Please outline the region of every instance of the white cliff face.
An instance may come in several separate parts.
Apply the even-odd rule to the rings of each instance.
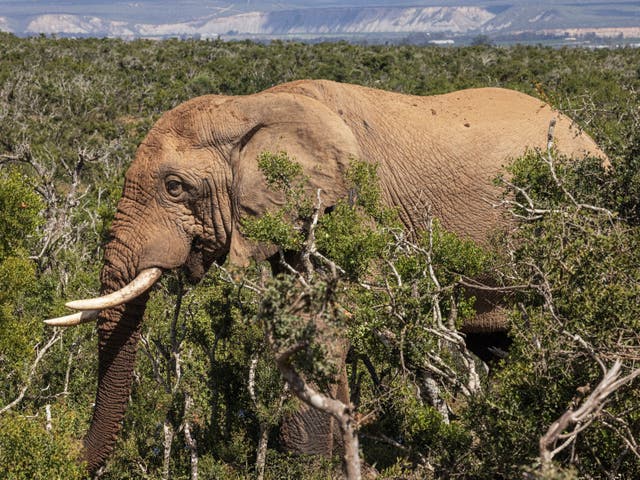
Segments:
[[[105,20],[97,17],[63,14],[49,14],[37,16],[30,21],[25,29],[27,33],[63,34],[76,35],[141,36],[199,35],[212,36],[232,33],[237,34],[260,35],[368,33],[413,32],[443,32],[462,33],[479,28],[485,23],[493,19],[494,15],[485,9],[476,7],[371,7],[367,8],[325,8],[267,12],[251,12],[225,16],[211,16],[187,22],[156,24],[134,24]]]
[[[0,32],[7,32],[11,33],[14,31],[8,18],[4,17],[0,17]]]
[[[458,35],[561,31],[571,29],[590,29],[616,28],[619,34],[624,29],[639,28],[634,0],[619,0],[615,8],[593,3],[582,3],[578,0],[539,0],[535,2],[507,2],[499,8],[472,6],[413,7],[377,6],[326,7],[330,0],[313,0],[324,6],[312,7],[312,0],[271,0],[232,2],[209,0],[200,4],[194,0],[189,2],[173,2],[169,0],[133,0],[129,3],[116,2],[104,17],[88,13],[92,9],[69,6],[70,10],[64,14],[19,15],[14,18],[11,13],[3,12],[0,18],[0,31],[9,31],[18,34],[47,34],[79,36],[139,37],[200,36],[204,37],[229,36],[289,36],[312,35],[316,37],[331,35],[440,33]],[[365,0],[348,0],[353,4],[366,4]],[[309,7],[292,7],[293,3]],[[43,0],[43,12],[48,1]],[[447,0],[448,5],[454,4],[454,0]]]
[[[495,16],[483,8],[469,7],[439,7],[417,8],[371,7],[373,8],[329,8],[273,12],[251,12],[225,17],[219,17],[178,24],[150,25],[137,25],[138,32],[145,35],[165,35],[173,33],[216,35],[229,33],[282,35],[291,34],[387,33],[392,32],[452,32],[459,33],[476,29]]]
[[[406,32],[464,32],[478,28],[487,21],[492,19],[494,15],[484,9],[472,7],[428,7],[426,8],[371,8],[359,10],[351,19],[343,19],[339,11],[329,12],[324,16],[320,15],[316,17],[310,15],[308,20],[301,25],[290,29],[290,33],[301,33],[306,30],[312,33],[328,32],[333,33],[357,33],[362,32],[371,33]],[[277,15],[273,22],[277,24]]]
[[[134,36],[134,31],[129,28],[127,22],[106,20],[93,16],[85,16],[62,14],[48,14],[38,16],[31,20],[24,31],[27,33],[62,34],[92,35],[103,36]]]
[[[137,31],[144,36],[183,35],[181,34],[192,35],[196,34],[207,35],[214,35],[225,34],[229,32],[252,34],[271,33],[266,25],[270,14],[262,12],[251,12],[225,17],[216,17],[208,19],[174,24],[162,24],[158,25],[144,24],[139,24],[135,26]]]

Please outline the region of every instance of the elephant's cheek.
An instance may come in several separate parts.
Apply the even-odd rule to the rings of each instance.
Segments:
[[[139,263],[139,271],[146,268],[157,267],[168,270],[180,267],[185,264],[189,256],[190,246],[190,240],[184,235],[179,235],[168,232],[154,231],[143,242]]]

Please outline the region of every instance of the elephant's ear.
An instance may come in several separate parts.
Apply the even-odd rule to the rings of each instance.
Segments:
[[[309,195],[321,188],[323,205],[332,205],[337,199],[347,195],[343,176],[353,158],[360,158],[360,149],[355,136],[340,116],[318,101],[304,96],[288,93],[265,93],[240,99],[236,108],[247,109],[257,121],[236,144],[232,156],[234,204],[234,221],[230,249],[230,260],[237,264],[246,264],[250,258],[261,259],[275,253],[244,238],[240,222],[242,218],[260,216],[283,205],[284,201],[283,195],[268,188],[263,174],[258,167],[258,156],[264,152],[284,152],[303,167],[304,174],[309,177]]]

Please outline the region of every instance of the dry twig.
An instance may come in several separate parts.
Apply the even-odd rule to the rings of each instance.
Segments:
[[[624,377],[620,378],[622,364],[618,359],[605,374],[601,381],[578,408],[570,408],[553,423],[539,441],[539,453],[542,466],[546,466],[552,461],[553,457],[576,441],[578,434],[588,427],[598,416],[604,407],[610,395],[640,375],[640,369],[636,369]],[[563,442],[557,447],[558,442]],[[571,428],[570,432],[564,432]]]
[[[62,329],[55,328],[50,338],[43,346],[39,347],[39,345],[36,346],[36,356],[30,368],[28,376],[17,397],[12,401],[0,409],[0,414],[2,414],[9,410],[21,402],[32,383],[39,363],[47,352],[56,342],[62,338]]]

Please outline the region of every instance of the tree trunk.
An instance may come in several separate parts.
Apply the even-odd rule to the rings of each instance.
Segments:
[[[171,451],[173,440],[174,435],[173,428],[170,421],[167,416],[163,424],[164,442],[163,462],[162,479],[165,480],[169,480],[170,476],[170,463]]]
[[[265,421],[261,421],[259,425],[259,440],[256,459],[257,480],[263,480],[266,462],[266,457],[267,453],[268,443],[269,426]]]
[[[185,440],[190,452],[191,480],[198,480],[198,460],[199,460],[196,440],[193,435],[191,429],[191,424],[188,419],[189,413],[193,403],[192,397],[187,393],[185,393],[184,418],[183,428],[184,430]]]

